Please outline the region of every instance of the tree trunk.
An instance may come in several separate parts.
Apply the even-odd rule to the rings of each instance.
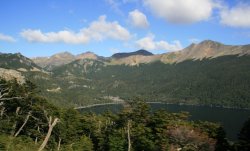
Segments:
[[[38,138],[37,136],[35,139],[35,144],[37,144]]]
[[[57,150],[59,151],[60,150],[61,142],[61,138],[59,136],[59,140]]]
[[[17,107],[16,112],[17,117],[18,116],[19,112],[21,108],[22,107]]]
[[[54,127],[59,121],[60,120],[58,118],[55,118],[52,124],[52,118],[50,115],[49,122],[49,129],[45,138],[43,142],[39,148],[38,151],[42,151],[45,147],[51,135],[52,131]]]
[[[130,131],[130,120],[128,120],[127,127],[127,132],[128,146],[128,151],[131,151],[131,144]]]
[[[38,137],[36,137],[35,142],[36,145],[38,141]],[[40,129],[38,125],[37,130],[40,134]]]
[[[15,137],[19,136],[18,135],[21,131],[28,121],[30,116],[31,116],[31,112],[29,112],[28,115],[27,115],[25,120],[21,127],[19,129],[14,136]],[[17,113],[18,115],[18,112]]]
[[[11,135],[12,137],[15,133],[15,129],[16,129],[17,122],[15,121],[12,127]]]
[[[5,107],[2,107],[0,114],[1,116],[1,120],[3,117],[3,115],[5,111]]]

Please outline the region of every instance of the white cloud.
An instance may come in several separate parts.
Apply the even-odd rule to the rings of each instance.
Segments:
[[[13,42],[17,41],[12,37],[7,35],[5,35],[1,33],[0,34],[0,41]]]
[[[143,38],[138,40],[139,41],[136,41],[137,46],[143,49],[154,51],[152,50],[158,50],[173,51],[177,51],[182,49],[182,45],[181,45],[180,41],[176,40],[171,43],[164,41],[154,41],[154,35],[150,35],[148,36]]]
[[[166,19],[169,22],[181,24],[192,23],[209,19],[210,16],[212,15],[213,9],[217,5],[212,1],[214,0],[143,0],[145,6],[149,8],[156,16]]]
[[[34,30],[28,29],[21,32],[21,36],[30,42],[42,42],[46,43],[61,42],[75,44],[85,43],[89,42],[90,38],[85,35],[81,32],[77,33],[75,33],[71,31],[65,30],[57,32],[53,32],[43,33],[39,30]]]
[[[250,4],[242,4],[242,3],[238,5],[237,6],[230,9],[229,8],[225,8],[220,12],[221,22],[222,24],[233,27],[237,27],[250,28]]]
[[[106,21],[106,16],[100,16],[98,20],[93,22],[89,25],[89,27],[81,29],[78,33],[69,30],[65,30],[57,32],[53,32],[43,33],[42,31],[38,30],[33,30],[29,29],[21,31],[21,36],[27,40],[31,42],[42,42],[46,43],[61,42],[72,44],[83,44],[87,43],[92,40],[96,40],[99,41],[110,38],[111,39],[125,41],[130,39],[131,35],[128,30],[121,26],[118,22],[114,21],[115,22],[110,22]]]
[[[129,12],[129,21],[134,27],[143,28],[147,28],[149,25],[146,15],[141,12],[140,11],[136,9],[136,10]]]

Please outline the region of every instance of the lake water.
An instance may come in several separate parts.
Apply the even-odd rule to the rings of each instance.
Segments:
[[[228,139],[231,140],[235,140],[237,139],[237,135],[239,132],[244,123],[250,116],[250,110],[236,109],[232,109],[216,107],[198,106],[179,105],[169,104],[153,103],[155,104],[150,104],[152,112],[160,109],[164,109],[170,112],[179,112],[184,111],[189,112],[191,116],[190,120],[198,121],[196,120],[215,122],[222,124],[227,134]],[[108,110],[109,110],[113,112],[118,112],[123,108],[121,104],[118,104],[114,105],[110,105],[98,106],[90,108],[85,109],[81,109],[81,112],[89,112],[89,111],[97,113],[97,114],[102,113]]]

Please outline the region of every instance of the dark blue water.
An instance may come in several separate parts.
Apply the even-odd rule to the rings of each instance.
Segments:
[[[179,105],[169,104],[162,104],[158,103],[160,104],[150,104],[152,111],[156,111],[157,110],[162,109],[166,110],[170,112],[180,112],[182,111],[189,112],[191,116],[189,120],[197,121],[199,120],[219,123],[223,126],[227,134],[228,139],[232,140],[236,140],[239,132],[244,123],[250,116],[250,110],[236,109],[232,109],[216,107],[198,106]],[[118,105],[107,105],[94,107],[86,109],[82,109],[81,112],[88,112],[90,111],[98,114],[106,111],[109,110],[115,113],[119,112],[122,109],[122,105],[116,104]]]

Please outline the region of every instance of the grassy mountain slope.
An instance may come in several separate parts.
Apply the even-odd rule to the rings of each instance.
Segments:
[[[1,68],[22,70],[25,71],[37,71],[41,69],[42,68],[37,65],[30,59],[24,56],[19,53],[15,53],[17,54],[0,54],[0,66]]]
[[[138,66],[114,65],[106,65],[105,63],[95,60],[79,60],[63,66],[54,69],[51,76],[48,76],[46,80],[43,78],[33,80],[37,83],[48,91],[43,91],[43,94],[51,99],[61,103],[75,105],[96,103],[102,101],[105,96],[117,96],[126,99],[136,96],[142,96],[148,101],[163,101],[171,103],[177,103],[207,105],[216,105],[221,106],[249,108],[250,106],[250,95],[249,91],[250,85],[250,73],[249,69],[250,63],[250,56],[247,55],[243,56],[225,56],[211,59],[195,60],[187,60],[179,63],[171,64],[165,64],[161,62],[156,62],[149,64],[141,64]]]

